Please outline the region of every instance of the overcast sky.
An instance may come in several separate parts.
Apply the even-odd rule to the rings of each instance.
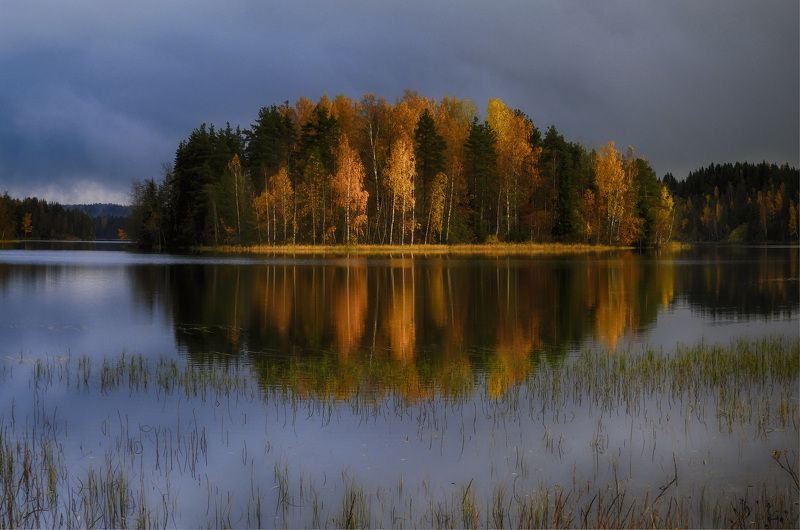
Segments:
[[[632,145],[651,162],[660,176],[669,171],[681,179],[689,170],[712,162],[767,160],[798,165],[799,122],[799,9],[797,0],[775,1],[562,1],[328,1],[320,2],[152,1],[118,2],[75,0],[5,1],[0,16],[0,188],[16,196],[33,195],[66,202],[127,201],[132,180],[160,176],[162,163],[171,161],[177,143],[202,122],[250,125],[262,105],[341,92],[355,98],[369,91],[394,100],[408,87],[428,96],[454,95],[471,99],[483,110],[488,97],[498,97],[528,113],[541,129],[553,123],[569,138],[594,147],[614,138],[620,146]]]

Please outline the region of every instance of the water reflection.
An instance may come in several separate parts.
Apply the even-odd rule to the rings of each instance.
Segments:
[[[162,268],[133,267],[128,270],[140,303],[146,308],[159,301],[170,306],[178,346],[198,362],[245,356],[262,374],[266,383],[322,389],[335,378],[338,395],[350,380],[349,392],[361,385],[399,387],[410,396],[446,386],[449,392],[469,386],[473,372],[486,373],[490,393],[498,394],[525,377],[533,367],[534,353],[543,352],[551,359],[589,343],[615,348],[648,334],[661,312],[667,312],[682,300],[699,312],[713,317],[734,315],[746,319],[793,318],[798,305],[796,253],[763,250],[733,259],[729,256],[645,257],[628,251],[611,256],[529,260],[517,258],[359,258],[346,260],[266,263],[250,266],[219,264],[198,266],[184,265]]]
[[[724,249],[711,247],[698,256],[700,274],[677,274],[678,289],[692,308],[702,314],[717,318],[729,318],[748,319],[757,316],[767,319],[777,317],[790,318],[796,312],[800,287],[798,280],[800,273],[798,248],[771,249],[767,248],[753,249],[730,248]],[[692,261],[688,261],[688,265],[698,265]],[[774,259],[777,255],[784,259]]]
[[[282,385],[300,392],[323,392],[342,396],[365,388],[394,390],[411,397],[434,392],[455,393],[468,390],[475,378],[485,376],[490,393],[498,395],[527,376],[541,359],[556,363],[560,356],[589,344],[623,348],[635,341],[652,342],[664,334],[690,343],[704,337],[716,321],[747,323],[734,334],[759,334],[777,321],[787,323],[782,329],[795,329],[799,300],[797,248],[709,249],[673,255],[650,256],[627,252],[598,256],[527,259],[519,257],[429,257],[239,260],[138,255],[125,252],[101,252],[0,255],[0,334],[8,355],[23,351],[32,354],[69,350],[79,354],[127,350],[164,354],[176,349],[198,363],[248,362],[268,385]],[[685,319],[702,322],[693,332]]]

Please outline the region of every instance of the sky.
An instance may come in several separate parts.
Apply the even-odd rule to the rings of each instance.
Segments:
[[[202,122],[250,126],[261,106],[340,93],[356,98],[369,91],[393,101],[409,88],[436,99],[448,95],[471,99],[483,110],[489,97],[500,97],[509,105],[524,110],[541,130],[553,123],[569,139],[594,147],[613,139],[649,160],[659,176],[671,171],[679,179],[693,169],[715,162],[765,160],[798,166],[800,135],[800,3],[795,0],[584,1],[409,1],[227,1],[193,0],[117,2],[80,0],[4,0],[0,17],[0,189],[18,197],[32,195],[63,202],[128,202],[133,180],[161,176],[163,164],[171,162],[177,144]]]

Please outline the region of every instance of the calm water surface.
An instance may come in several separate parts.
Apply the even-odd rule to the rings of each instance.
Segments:
[[[798,248],[701,249],[676,254],[643,255],[632,252],[570,257],[460,257],[244,258],[139,254],[104,245],[68,250],[50,248],[0,250],[0,418],[37,416],[38,406],[59,426],[64,460],[81,471],[100,466],[126,445],[136,447],[124,466],[135,481],[148,481],[147,498],[158,498],[166,489],[181,500],[170,511],[169,527],[208,524],[211,501],[227,506],[232,526],[253,526],[242,514],[257,495],[269,505],[266,526],[309,524],[302,507],[274,510],[280,468],[290,470],[291,494],[313,483],[330,511],[353,476],[367,489],[408,485],[410,497],[448,493],[476,479],[475,492],[489,494],[498,484],[516,487],[521,475],[526,485],[606,480],[620,473],[633,491],[651,491],[670,479],[675,458],[689,492],[699,483],[722,492],[760,481],[780,487],[786,479],[771,468],[770,450],[800,444],[797,426],[763,428],[747,423],[725,429],[713,413],[708,418],[649,396],[638,413],[622,410],[600,414],[588,404],[574,403],[555,413],[535,412],[537,399],[524,385],[540,361],[555,366],[584,349],[639,349],[648,344],[670,355],[679,343],[728,343],[737,337],[798,336],[800,295]],[[209,399],[126,386],[102,390],[101,363],[118,361],[122,353],[143,355],[152,366],[164,359],[199,367],[231,369],[253,384],[248,392]],[[185,460],[188,449],[187,432],[204,436],[206,449],[196,468],[155,465],[168,456],[164,440]],[[36,359],[62,367],[44,391],[35,391]],[[81,358],[93,364],[88,390],[74,389]],[[781,399],[780,390],[764,388],[764,397]],[[390,525],[395,523],[387,513],[378,519]],[[787,397],[797,401],[797,384]],[[372,396],[366,409],[359,397]]]
[[[497,355],[562,354],[595,344],[618,349],[644,343],[672,350],[677,342],[727,342],[732,336],[798,333],[798,248],[752,248],[748,249],[712,249],[665,256],[643,256],[631,252],[599,256],[524,258],[415,257],[260,259],[151,255],[111,250],[0,250],[0,354],[32,356],[65,354],[100,356],[126,351],[152,355],[183,355],[196,360],[232,355],[245,361],[325,354],[345,359],[367,353],[405,362],[423,363],[464,355],[477,360]]]

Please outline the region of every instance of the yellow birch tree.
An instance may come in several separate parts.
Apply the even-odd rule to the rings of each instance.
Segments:
[[[395,214],[398,209],[398,199],[401,215],[401,236],[400,241],[402,246],[404,241],[405,229],[405,215],[407,210],[414,205],[414,177],[416,164],[413,145],[408,139],[402,137],[394,142],[387,166],[386,183],[392,198],[392,210],[391,215],[389,245],[393,242]]]
[[[512,218],[515,222],[520,192],[520,179],[527,161],[532,154],[532,148],[529,141],[532,131],[533,124],[522,115],[509,108],[500,98],[492,98],[488,100],[487,113],[487,120],[497,135],[497,167],[500,178],[500,187],[498,191],[497,229],[499,233],[502,199],[505,203],[506,233],[511,233]]]
[[[283,226],[283,234],[284,242],[288,241],[288,225],[292,215],[292,208],[294,197],[294,190],[287,171],[285,167],[281,167],[278,172],[270,178],[270,194],[274,204],[273,209],[273,234],[275,238],[277,233],[277,216],[280,215]]]
[[[333,179],[332,186],[335,204],[344,209],[345,217],[344,225],[345,229],[345,236],[344,241],[349,244],[353,237],[359,237],[362,233],[367,221],[366,210],[369,194],[364,188],[365,169],[357,152],[351,148],[346,136],[342,135],[339,146],[337,160],[338,169]]]
[[[638,225],[640,221],[635,214],[635,197],[633,185],[634,173],[630,165],[626,168],[614,142],[611,141],[600,149],[595,159],[595,183],[597,194],[598,205],[605,218],[605,241],[610,244],[629,243],[633,242],[638,234]]]

